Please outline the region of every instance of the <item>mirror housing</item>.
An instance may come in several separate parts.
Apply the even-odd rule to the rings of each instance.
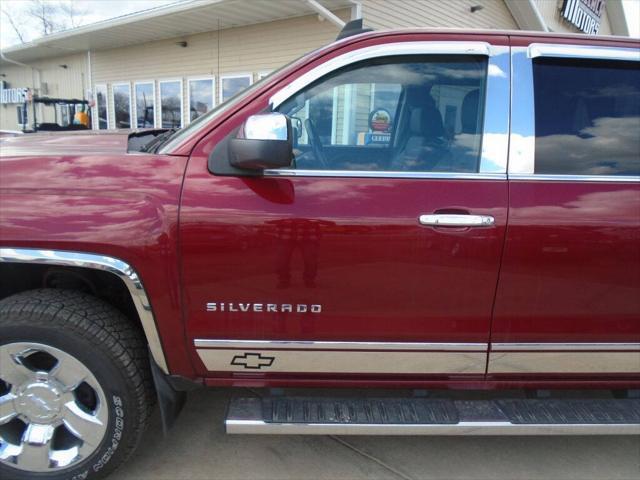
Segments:
[[[240,169],[253,170],[263,170],[290,166],[293,158],[292,128],[291,121],[288,117],[280,113],[269,113],[249,116],[239,130],[236,137],[231,139],[229,145],[229,161],[232,166]]]

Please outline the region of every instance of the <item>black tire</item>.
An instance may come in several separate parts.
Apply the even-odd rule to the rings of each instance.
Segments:
[[[63,469],[34,473],[19,469],[8,463],[0,462],[0,478],[56,480],[81,479],[96,479],[106,476],[130,457],[136,448],[147,425],[155,400],[149,362],[148,350],[141,330],[114,307],[92,295],[70,290],[38,289],[17,294],[0,301],[0,346],[18,342],[29,342],[43,344],[65,352],[81,362],[93,375],[105,394],[108,411],[107,427],[103,437],[95,451],[82,460]]]

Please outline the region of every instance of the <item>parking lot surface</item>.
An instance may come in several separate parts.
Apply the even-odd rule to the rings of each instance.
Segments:
[[[189,394],[189,399],[176,425],[167,438],[163,437],[158,411],[134,457],[109,478],[115,480],[144,480],[148,479],[283,480],[324,479],[338,480],[377,479],[407,480],[430,479],[555,479],[631,479],[640,479],[640,437],[633,436],[587,437],[366,437],[225,435],[223,423],[227,401],[232,392],[227,389],[203,389]]]

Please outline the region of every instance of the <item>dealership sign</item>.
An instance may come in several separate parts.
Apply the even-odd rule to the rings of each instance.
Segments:
[[[564,0],[561,10],[562,17],[575,26],[584,33],[591,34],[597,34],[600,27],[601,19],[604,9],[606,0]]]
[[[27,98],[28,92],[28,88],[5,88],[5,82],[0,82],[0,104],[16,104],[25,102]]]

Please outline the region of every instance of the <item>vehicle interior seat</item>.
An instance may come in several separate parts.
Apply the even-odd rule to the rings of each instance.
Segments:
[[[393,159],[390,169],[400,171],[432,171],[434,166],[446,156],[448,148],[443,120],[433,98],[424,86],[413,86],[407,88],[407,103],[409,107],[408,122],[409,132]]]
[[[479,112],[480,89],[475,89],[468,92],[463,99],[460,110],[461,132],[455,135],[452,143],[450,155],[443,157],[435,166],[434,171],[458,172],[477,172],[479,167],[479,149],[477,145],[480,140],[477,136],[481,130],[478,124]]]

